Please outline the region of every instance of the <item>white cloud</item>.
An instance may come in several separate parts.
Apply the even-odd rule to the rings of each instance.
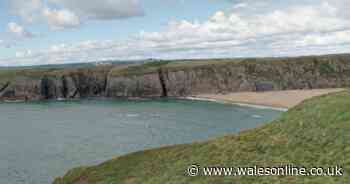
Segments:
[[[297,45],[306,46],[316,46],[314,45],[321,46],[333,45],[335,44],[340,45],[350,43],[350,30],[345,30],[347,31],[338,31],[330,33],[320,33],[310,34],[300,39],[295,42]]]
[[[11,0],[10,3],[11,3],[11,7],[12,13],[19,16],[28,22],[32,22],[35,21],[40,13],[40,9],[41,9],[43,5],[41,0]]]
[[[236,4],[232,7],[235,9],[245,8],[249,6],[248,5],[247,3],[240,3]]]
[[[7,27],[8,31],[13,34],[20,38],[30,38],[35,36],[30,32],[26,30],[26,29],[14,22],[10,22]]]
[[[70,28],[75,27],[79,25],[81,21],[86,21],[90,19],[99,20],[105,20],[125,18],[138,16],[142,16],[144,12],[138,0],[100,0],[98,1],[92,0],[26,0],[11,0],[12,10],[13,14],[19,16],[24,20],[28,22],[41,21],[46,21],[51,28],[55,29],[59,29]]]
[[[209,49],[226,45],[231,48],[238,45],[244,45],[249,43],[254,45],[257,42],[266,42],[266,37],[272,37],[271,42],[276,41],[273,39],[280,39],[281,35],[296,35],[301,38],[309,34],[331,32],[349,28],[350,24],[348,20],[337,17],[333,7],[326,3],[325,4],[314,6],[301,6],[268,12],[263,14],[243,15],[233,12],[225,13],[221,11],[216,13],[206,21],[201,23],[185,21],[174,22],[170,24],[165,32],[151,32],[149,33],[141,32],[138,39],[153,45],[162,45],[163,48],[181,49],[186,48],[193,48],[200,47]]]
[[[23,64],[46,64],[95,61],[103,59],[127,59],[160,58],[166,59],[181,58],[233,57],[274,56],[288,56],[331,53],[340,52],[350,52],[350,20],[343,13],[338,4],[330,1],[316,3],[295,5],[281,8],[275,8],[268,11],[261,11],[246,13],[241,11],[219,11],[215,13],[205,21],[200,22],[196,21],[183,20],[170,23],[163,31],[149,32],[142,31],[136,35],[120,42],[91,40],[74,44],[59,44],[45,50],[28,53],[20,58],[15,60]],[[12,59],[3,59],[0,63],[11,63]]]
[[[340,18],[334,15],[334,8],[330,6],[326,3],[318,7],[310,6],[295,7],[287,10],[277,10],[265,15],[260,15],[252,17],[253,19],[246,20],[253,25],[250,27],[258,32],[256,33],[269,34],[287,33],[294,32],[318,32],[329,31],[346,28],[349,24],[348,20]]]
[[[32,51],[28,49],[29,50],[22,51],[24,52],[18,51],[16,52],[15,55],[17,58],[30,57],[32,55]]]
[[[334,5],[338,11],[338,13],[339,15],[344,17],[346,18],[350,18],[350,14],[349,10],[350,6],[350,1],[346,0],[331,0],[333,1],[329,1],[329,3]]]
[[[79,17],[74,14],[73,12],[66,10],[52,10],[48,8],[46,8],[43,10],[43,14],[47,21],[51,29],[56,30],[58,30],[68,28],[72,28],[76,27],[80,25],[80,21]]]
[[[143,15],[143,11],[141,6],[138,0],[98,0],[100,1],[92,0],[50,0],[48,1],[54,4],[71,10],[85,18],[92,19],[114,19],[131,17]]]

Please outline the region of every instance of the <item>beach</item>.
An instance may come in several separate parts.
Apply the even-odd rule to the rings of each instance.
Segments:
[[[279,91],[257,92],[241,92],[225,94],[202,94],[193,96],[187,99],[200,100],[204,100],[231,103],[244,106],[251,106],[259,108],[270,108],[278,110],[286,111],[286,110],[295,106],[299,104],[305,100],[314,97],[328,94],[338,92],[346,90],[342,88],[333,88],[331,89],[322,89],[300,90],[291,90]]]

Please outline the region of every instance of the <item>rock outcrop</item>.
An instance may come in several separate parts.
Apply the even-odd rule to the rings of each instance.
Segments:
[[[32,100],[66,98],[105,97],[110,97],[114,98],[123,97],[147,97],[186,96],[206,93],[207,94],[227,93],[245,91],[263,91],[297,89],[329,88],[350,87],[350,55],[330,55],[328,56],[284,58],[242,59],[238,60],[173,62],[159,62],[140,65],[134,65],[120,68],[111,66],[91,68],[50,70],[38,72],[26,71],[17,71],[15,76],[6,78],[0,77],[0,99],[17,99]]]
[[[163,90],[160,79],[158,73],[153,73],[149,74],[140,75],[122,76],[115,76],[117,77],[110,76],[108,79],[106,91],[107,91],[107,97],[157,97],[164,96],[163,94]]]
[[[246,91],[266,91],[277,90],[300,89],[326,88],[345,87],[350,86],[350,58],[332,56],[327,58],[319,57],[293,58],[283,59],[279,60],[275,59],[269,60],[268,59],[262,60],[248,59],[237,63],[233,63],[210,65],[205,65],[193,68],[171,69],[166,68],[164,73],[165,83],[169,96],[184,96],[205,93],[224,93]]]
[[[0,84],[0,99],[7,100],[31,100],[54,99],[64,98],[69,99],[85,97],[101,97],[105,96],[105,92],[107,81],[108,70],[105,68],[97,68],[91,69],[66,70],[42,71],[38,72],[16,71],[16,75],[11,78],[7,78],[0,80],[1,81],[5,81],[2,88]]]
[[[3,86],[1,91],[0,94],[0,99],[11,100],[37,100],[41,99],[41,95],[40,97],[41,91],[41,80],[34,79],[22,77],[17,77],[19,78],[14,79],[11,81],[7,81],[5,85]]]
[[[255,91],[255,85],[249,82],[246,75],[244,66],[227,64],[228,65],[206,65],[198,67],[192,68],[187,68],[178,70],[169,68],[170,69],[165,68],[162,72],[164,76],[165,85],[167,90],[168,96],[185,96],[203,93],[211,94],[242,91]]]

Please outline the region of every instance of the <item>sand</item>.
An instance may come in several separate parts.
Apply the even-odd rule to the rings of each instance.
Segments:
[[[310,98],[336,92],[340,92],[346,89],[335,88],[333,89],[323,89],[301,90],[292,90],[280,91],[258,92],[243,92],[224,94],[214,94],[216,95],[208,94],[204,94],[193,96],[193,99],[206,99],[212,101],[218,101],[238,104],[239,105],[251,105],[255,106],[276,108],[282,110],[291,108],[297,105],[303,101]]]

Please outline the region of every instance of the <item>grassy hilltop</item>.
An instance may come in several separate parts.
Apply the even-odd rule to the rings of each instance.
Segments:
[[[266,183],[301,184],[305,183],[314,184],[342,184],[349,183],[350,179],[350,91],[347,91],[315,98],[307,101],[285,113],[278,119],[268,124],[258,128],[204,142],[166,147],[134,153],[119,157],[96,166],[76,168],[68,172],[64,177],[55,179],[54,184],[137,184],[141,183],[150,184],[179,183],[214,184],[229,183],[250,184]],[[248,176],[242,177],[190,177],[185,175],[186,167],[194,163],[204,166],[278,166],[282,164],[292,164],[297,166],[314,167],[344,166],[345,176],[305,177],[301,176],[295,177],[279,177],[275,176],[253,177]]]
[[[111,76],[132,75],[139,75],[156,72],[161,68],[171,71],[184,70],[189,70],[195,68],[203,68],[217,66],[239,65],[252,64],[250,65],[263,64],[283,64],[287,62],[298,62],[298,64],[312,63],[316,61],[325,62],[323,66],[325,70],[331,70],[334,62],[342,62],[350,60],[350,54],[335,54],[333,55],[307,56],[293,57],[259,58],[247,58],[225,59],[198,59],[176,60],[166,60],[152,61],[154,60],[139,62],[117,62],[107,63],[104,65],[96,65],[93,63],[83,63],[55,65],[32,66],[22,67],[0,67],[0,79],[12,79],[18,77],[39,78],[46,75],[51,76],[60,76],[64,74],[84,72],[87,71],[94,71],[98,72],[105,71],[110,71]]]

